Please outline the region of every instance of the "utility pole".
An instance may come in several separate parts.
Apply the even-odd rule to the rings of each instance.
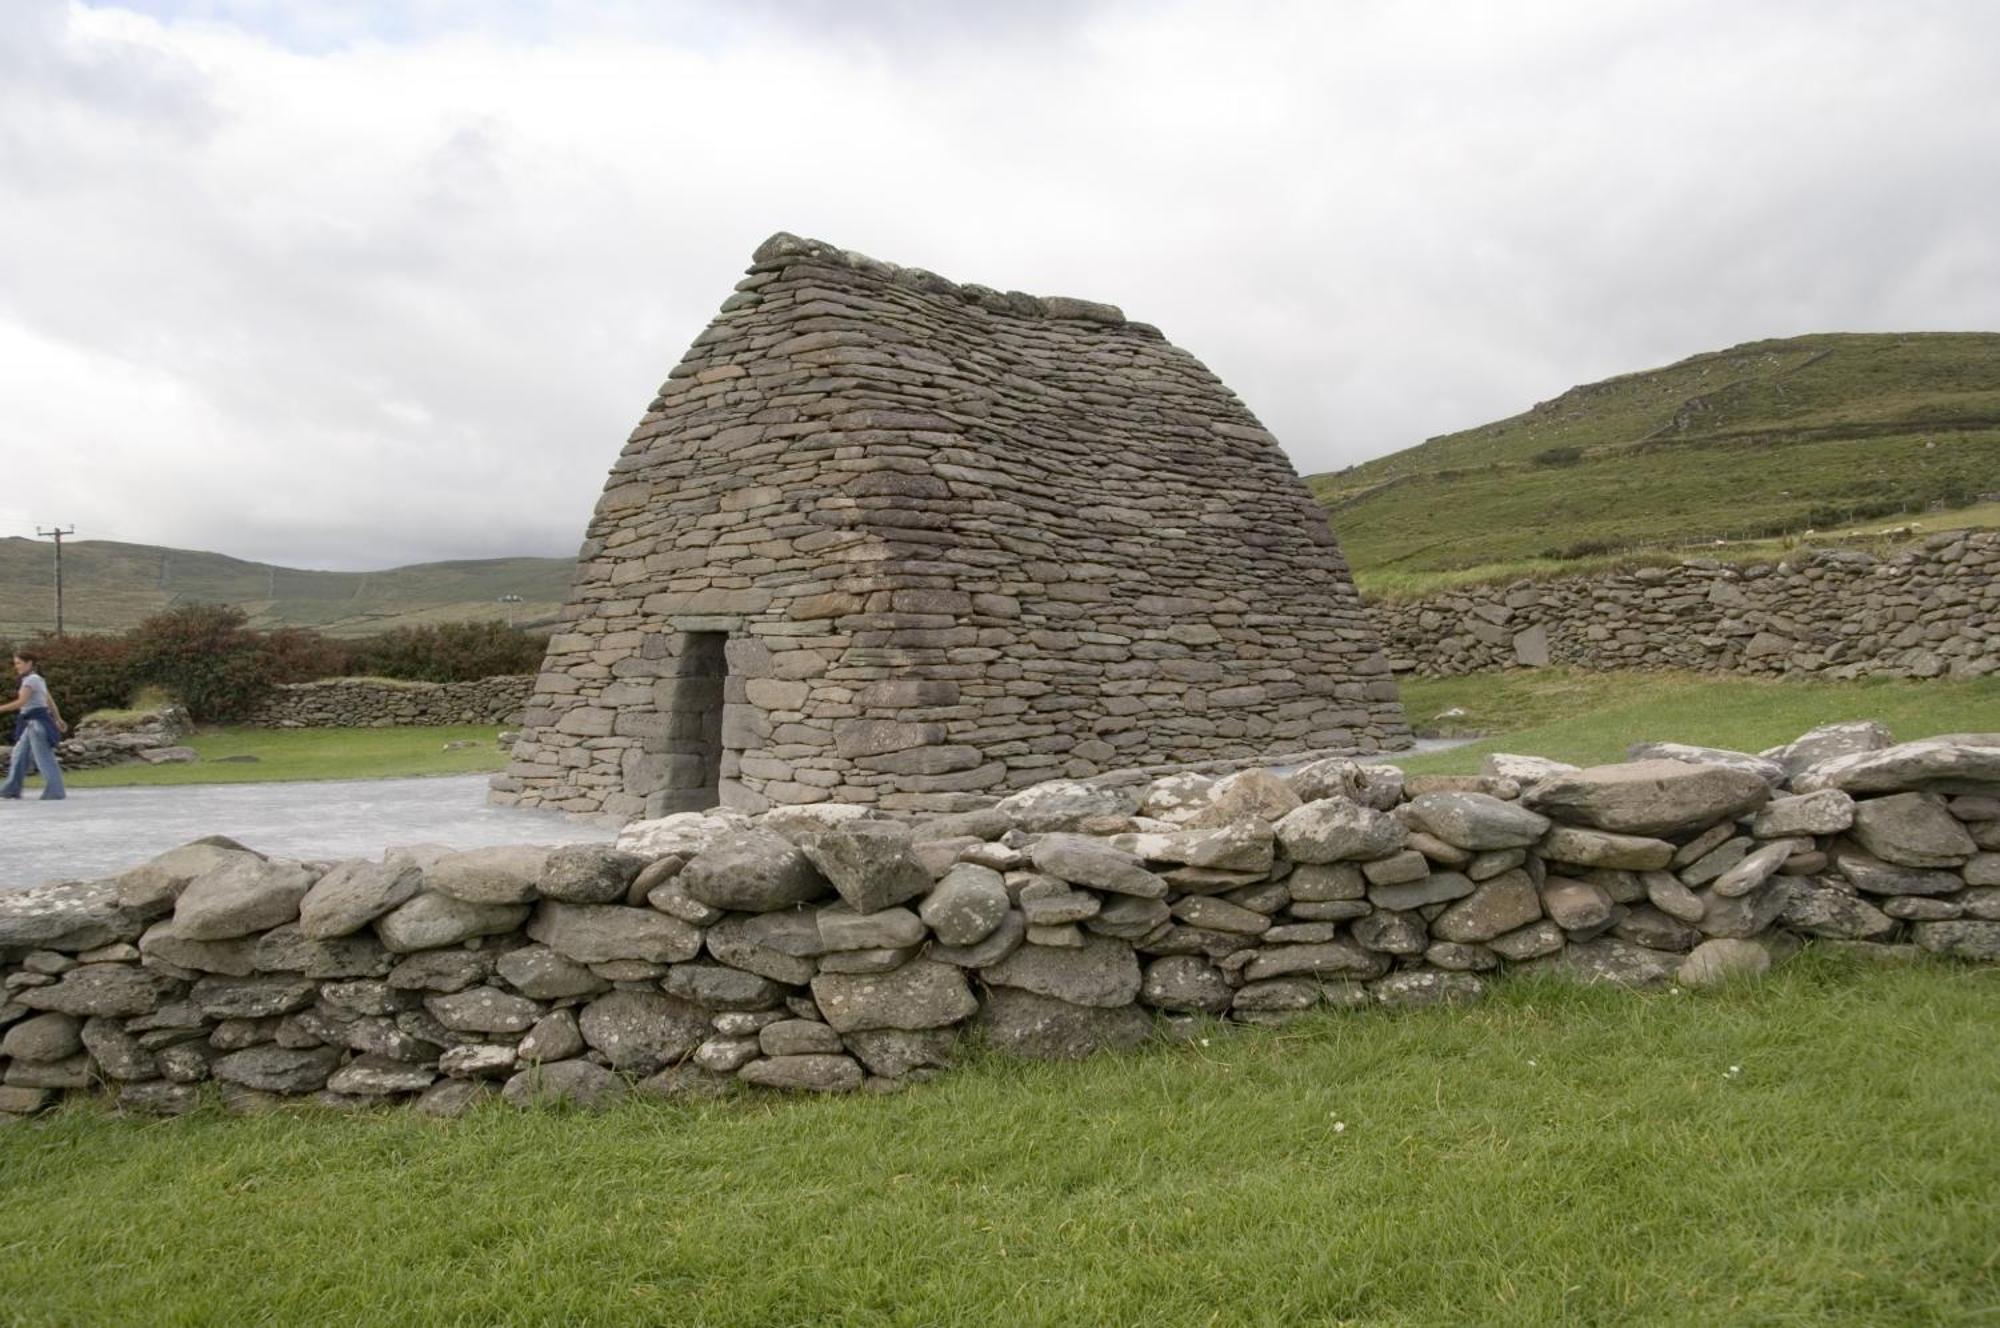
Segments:
[[[499,597],[498,602],[506,606],[506,624],[511,628],[514,622],[514,606],[523,602],[523,597],[517,594],[506,594]]]
[[[64,636],[64,598],[62,552],[62,539],[75,533],[75,527],[57,527],[45,529],[37,527],[37,536],[52,537],[54,541],[54,587],[55,633],[58,638]]]

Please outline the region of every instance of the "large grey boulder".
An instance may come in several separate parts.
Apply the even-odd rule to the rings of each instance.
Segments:
[[[119,900],[124,907],[148,918],[160,916],[171,911],[175,902],[190,882],[238,857],[262,858],[237,843],[219,838],[194,841],[168,851],[116,878]]]
[[[429,996],[424,1001],[426,1009],[446,1029],[456,1033],[493,1034],[524,1033],[533,1027],[545,1012],[540,1004],[525,997],[488,986],[478,986],[456,993]]]
[[[1109,1007],[1079,1006],[1023,989],[996,987],[989,992],[975,1024],[989,1047],[1002,1054],[1036,1060],[1077,1060],[1102,1051],[1122,1051],[1136,1047],[1150,1036],[1153,1026],[1151,1015],[1136,1005]]]
[[[1990,963],[2000,962],[2000,921],[1951,920],[1912,923],[1913,940],[1926,951],[1954,958]]]
[[[1128,944],[1102,936],[1085,936],[1083,945],[1076,948],[1056,948],[1038,945],[1022,946],[999,963],[981,971],[988,985],[1020,988],[1076,1005],[1108,1007],[1131,1004],[1138,996],[1143,979],[1137,957]]]
[[[525,929],[531,938],[579,964],[598,964],[630,959],[652,963],[679,963],[693,958],[700,952],[703,939],[701,930],[655,910],[617,905],[577,905],[545,900],[538,904]]]
[[[1675,846],[1667,841],[1649,837],[1625,835],[1558,825],[1552,827],[1540,843],[1539,852],[1547,860],[1575,865],[1634,871],[1658,870],[1667,867],[1675,853]]]
[[[915,1070],[945,1069],[950,1067],[959,1039],[959,1032],[954,1027],[921,1030],[879,1029],[850,1031],[842,1039],[847,1048],[872,1074],[888,1078],[900,1078]]]
[[[1750,938],[1768,929],[1782,913],[1789,896],[1793,878],[1774,876],[1745,894],[1735,897],[1721,896],[1712,888],[1697,892],[1705,907],[1702,918],[1694,924],[1707,936],[1740,939]]]
[[[827,1023],[839,1033],[879,1029],[921,1030],[954,1024],[972,1014],[978,1005],[959,967],[920,958],[884,974],[820,974],[812,979],[813,997]]]
[[[1682,957],[1670,952],[1654,950],[1616,938],[1602,937],[1590,941],[1572,942],[1558,955],[1534,963],[1536,968],[1586,984],[1604,982],[1627,986],[1646,987],[1664,984],[1676,973]]]
[[[1158,958],[1145,967],[1139,999],[1152,1008],[1183,1012],[1220,1014],[1229,1008],[1235,994],[1222,971],[1200,955],[1181,955]]]
[[[814,957],[823,952],[816,915],[809,910],[798,909],[779,912],[731,915],[708,930],[705,943],[710,954],[721,963],[788,985],[802,985],[810,980],[815,968]]]
[[[1275,978],[1303,975],[1325,975],[1368,979],[1378,977],[1387,971],[1391,962],[1387,956],[1367,950],[1345,938],[1328,942],[1273,946],[1260,949],[1241,974],[1247,984]]]
[[[1831,835],[1847,830],[1853,821],[1855,804],[1850,795],[1839,789],[1826,789],[1817,792],[1774,799],[1757,813],[1752,823],[1752,834],[1761,839]]]
[[[1756,811],[1769,800],[1772,786],[1757,774],[1721,765],[1688,763],[1672,760],[1646,760],[1589,768],[1540,782],[1522,796],[1530,808],[1563,821],[1619,833],[1663,837],[1697,830]]]
[[[191,881],[179,897],[173,913],[177,933],[190,940],[215,940],[247,935],[297,920],[301,903],[317,875],[299,863],[270,861],[244,855],[234,856]]]
[[[1437,939],[1462,943],[1485,942],[1533,922],[1542,916],[1541,896],[1525,871],[1514,869],[1479,884],[1472,894],[1453,904],[1431,924],[1431,932]]]
[[[1795,778],[1813,766],[1836,758],[1880,750],[1891,746],[1894,740],[1889,730],[1877,722],[1864,720],[1835,723],[1817,727],[1788,744],[1765,751],[1761,755],[1776,762],[1783,768],[1788,779]]]
[[[247,977],[207,976],[194,982],[188,998],[205,1017],[217,1019],[264,1019],[290,1013],[312,1005],[319,991],[317,982],[286,974],[261,974]]]
[[[423,872],[424,883],[430,890],[473,904],[504,905],[531,903],[538,897],[538,883],[549,858],[550,848],[526,845],[499,845],[446,854]]]
[[[299,925],[302,935],[320,940],[351,935],[417,895],[422,888],[424,873],[413,864],[405,862],[394,864],[347,860],[337,864],[311,886],[299,905]]]
[[[269,1093],[296,1096],[318,1091],[326,1086],[329,1077],[340,1063],[343,1050],[333,1046],[303,1049],[287,1048],[264,1043],[216,1059],[208,1069],[212,1077],[221,1082]]]
[[[329,1077],[326,1087],[331,1092],[363,1097],[386,1097],[419,1093],[429,1088],[438,1076],[434,1070],[423,1065],[398,1060],[378,1054],[365,1054],[342,1066]]]
[[[1367,900],[1378,909],[1404,911],[1461,898],[1473,893],[1477,884],[1464,874],[1452,871],[1436,871],[1417,881],[1384,885],[1369,885],[1366,891]]]
[[[1342,798],[1331,798],[1305,804],[1286,814],[1275,826],[1275,836],[1289,858],[1296,863],[1313,864],[1381,859],[1401,850],[1407,834],[1402,822],[1390,815]]]
[[[1009,910],[1010,902],[1004,879],[999,872],[969,863],[960,863],[944,875],[919,905],[919,916],[944,946],[974,946],[997,930]]]
[[[318,979],[382,976],[387,973],[394,963],[393,957],[374,935],[364,932],[349,936],[321,940],[304,937],[296,924],[288,924],[269,930],[256,938],[252,950],[253,962],[258,970],[290,972]]]
[[[1001,800],[995,808],[1017,828],[1032,833],[1072,830],[1090,819],[1128,817],[1137,809],[1134,797],[1124,790],[1098,787],[1069,780],[1056,780],[1036,785]]]
[[[1393,766],[1363,765],[1350,759],[1336,757],[1313,761],[1297,768],[1285,776],[1285,782],[1303,803],[1335,798],[1342,798],[1382,811],[1392,810],[1401,799],[1405,779],[1401,770]]]
[[[23,889],[0,890],[0,956],[35,949],[48,949],[71,953],[115,943],[136,941],[144,928],[144,918],[121,903],[116,881],[63,882]]]
[[[497,973],[524,996],[539,1000],[553,1000],[591,995],[604,990],[610,985],[583,964],[544,945],[535,944],[519,947],[500,956],[496,965]]]
[[[769,1057],[749,1062],[737,1071],[737,1077],[745,1082],[768,1088],[785,1091],[832,1093],[854,1092],[861,1087],[865,1077],[860,1065],[849,1056],[833,1054],[806,1054]]]
[[[165,975],[127,963],[86,964],[64,972],[54,985],[24,988],[12,994],[15,1002],[30,1009],[56,1011],[80,1017],[99,1016],[129,1017],[152,1013],[179,988],[176,982]]]
[[[678,813],[659,818],[629,823],[622,828],[615,843],[616,849],[652,860],[674,855],[689,860],[715,840],[750,825],[749,815],[737,809],[717,807],[702,811]]]
[[[586,1060],[570,1059],[533,1065],[510,1078],[501,1090],[501,1100],[518,1108],[563,1106],[584,1110],[601,1110],[616,1104],[628,1091],[627,1082],[611,1070]]]
[[[773,1009],[783,1003],[786,992],[785,985],[754,973],[717,963],[692,962],[673,965],[661,985],[667,993],[707,1009],[718,1011],[759,1011]]]
[[[1771,965],[1771,954],[1765,946],[1746,939],[1717,938],[1703,941],[1692,950],[1675,971],[1679,985],[1694,988],[1716,987],[1731,981],[1755,979],[1766,973]]]
[[[641,871],[649,865],[647,858],[608,845],[583,843],[564,845],[548,851],[537,887],[541,897],[568,903],[601,904],[626,902],[628,892]]]
[[[1931,793],[1907,792],[1861,800],[1853,808],[1852,838],[1875,857],[1900,866],[1924,869],[1961,867],[1978,849],[1965,826],[1950,814],[1943,797]]]
[[[1163,898],[1169,892],[1166,880],[1145,869],[1140,859],[1103,841],[1076,834],[1050,833],[1038,840],[1029,851],[1031,860],[1037,870],[1074,885],[1089,886],[1115,893],[1151,899]]]
[[[774,911],[815,899],[826,893],[827,882],[802,850],[775,832],[752,827],[731,831],[715,838],[688,863],[676,880],[689,896],[714,908],[751,913]]]
[[[1916,791],[1975,796],[2000,794],[2000,735],[1979,734],[1926,739],[1819,761],[1793,779],[1795,792],[1809,792],[1836,787],[1854,795]]]
[[[232,976],[248,976],[256,971],[256,938],[247,936],[218,941],[196,941],[186,939],[178,933],[173,919],[169,917],[153,925],[140,938],[138,943],[143,959],[153,966],[199,973],[220,973]]]
[[[829,952],[898,948],[919,944],[925,939],[926,926],[918,914],[906,908],[893,907],[865,914],[857,912],[843,902],[825,906],[818,910],[816,916],[822,947]]]
[[[1852,891],[1819,878],[1801,877],[1792,880],[1788,896],[1778,916],[1778,923],[1788,930],[1811,936],[1845,940],[1881,940],[1895,933],[1898,923]]]
[[[607,1058],[614,1069],[644,1076],[688,1057],[711,1033],[708,1014],[697,1006],[664,994],[640,991],[614,991],[591,1002],[578,1017],[578,1027],[585,1041]]]
[[[26,1061],[53,1062],[65,1060],[79,1053],[83,1048],[81,1035],[83,1021],[74,1015],[51,1011],[26,1018],[8,1028],[4,1036],[0,1036],[0,1057]]]
[[[1788,776],[1784,766],[1769,757],[1731,750],[1669,742],[1641,742],[1628,746],[1628,758],[1632,760],[1664,759],[1699,765],[1718,765],[1755,775],[1774,788],[1782,784]]]
[[[1476,853],[1536,845],[1551,827],[1548,819],[1515,803],[1476,791],[1440,791],[1423,793],[1399,810],[1399,814],[1410,826],[1455,847]]]
[[[509,932],[518,928],[530,913],[527,905],[478,905],[433,892],[422,892],[375,920],[375,932],[391,953],[408,953],[457,945],[474,937]]]
[[[1910,868],[1881,860],[1846,838],[1834,840],[1828,854],[1832,867],[1862,892],[1880,895],[1948,895],[1964,888],[1964,878],[1955,872]]]
[[[915,853],[912,831],[901,823],[884,820],[853,820],[801,839],[804,854],[854,912],[866,914],[885,909],[925,894],[931,889],[933,877]]]

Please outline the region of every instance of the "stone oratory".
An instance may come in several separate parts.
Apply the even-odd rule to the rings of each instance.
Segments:
[[[1389,668],[1326,519],[1270,433],[1204,365],[1110,305],[960,284],[781,232],[757,249],[749,272],[653,399],[613,468],[580,550],[579,571],[494,800],[633,819],[721,805],[746,809],[824,801],[869,804],[887,812],[962,810],[1048,779],[1172,765],[1243,763],[1398,749],[1410,738]]]

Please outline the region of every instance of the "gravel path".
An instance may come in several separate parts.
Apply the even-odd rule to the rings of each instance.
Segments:
[[[487,806],[485,775],[373,780],[259,783],[72,790],[66,801],[40,802],[37,783],[22,801],[0,801],[0,891],[61,879],[91,879],[115,874],[188,840],[221,833],[265,853],[299,858],[374,857],[393,845],[435,843],[461,849],[506,843],[548,843],[611,839],[614,831],[551,812]]]

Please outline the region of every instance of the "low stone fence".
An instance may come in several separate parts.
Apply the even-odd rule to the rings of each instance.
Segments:
[[[534,684],[534,675],[504,675],[469,681],[435,683],[369,678],[345,678],[279,686],[248,720],[254,726],[274,728],[429,726],[464,724],[507,724],[516,722]]]
[[[714,1094],[740,1084],[815,1092],[889,1089],[947,1068],[968,1031],[1006,1054],[1063,1059],[1205,1029],[1198,1016],[1270,1025],[1310,1010],[1475,1000],[1496,974],[1530,969],[1587,981],[1698,985],[1759,973],[1809,939],[1868,955],[2000,960],[2000,734],[1906,743],[1867,723],[1831,726],[1762,757],[1671,746],[1642,749],[1635,761],[1581,771],[1532,758],[1494,757],[1482,777],[1412,777],[1335,758],[1287,773],[1172,774],[1133,791],[1057,781],[1019,792],[986,810],[901,822],[849,805],[687,813],[628,826],[617,845],[390,850],[382,861],[275,861],[222,838],[195,842],[118,877],[0,895],[0,1111],[28,1115],[67,1093],[103,1089],[128,1111],[175,1113],[196,1106],[205,1080],[238,1110],[306,1096],[336,1107],[398,1099],[449,1116],[495,1094],[517,1105]]]
[[[1704,560],[1625,573],[1465,588],[1415,601],[1377,603],[1371,608],[1394,669],[1424,675],[1454,675],[1502,668],[1555,664],[1592,669],[1662,668],[1849,679],[1862,677],[1973,678],[2000,670],[2000,532],[1951,532],[1886,560],[1858,551],[1828,550],[1785,564],[1736,566]]]

